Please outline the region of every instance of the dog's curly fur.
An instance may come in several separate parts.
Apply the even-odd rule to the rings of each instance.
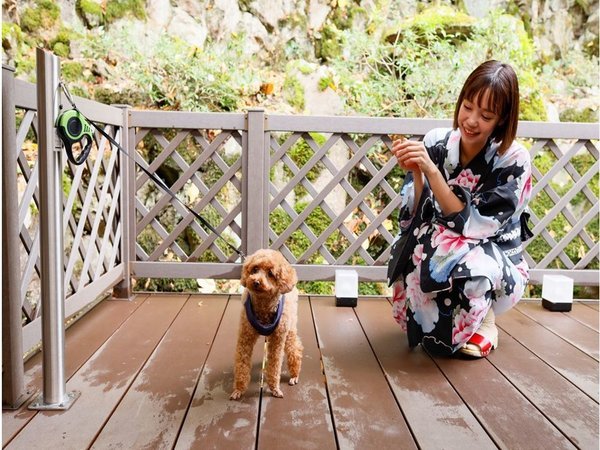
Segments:
[[[297,281],[296,272],[280,252],[268,249],[262,249],[247,257],[242,269],[241,283],[245,288],[242,298],[243,302],[252,300],[252,307],[258,319],[263,323],[272,323],[274,318],[281,295],[285,294],[284,309],[279,323],[271,335],[267,336],[267,353],[266,380],[272,395],[276,397],[283,397],[283,393],[280,389],[280,379],[284,352],[287,359],[288,369],[290,374],[289,385],[297,384],[301,366],[303,347],[297,333],[297,314],[298,292],[295,286]],[[234,389],[230,398],[236,400],[240,398],[246,390],[250,381],[252,351],[257,340],[260,335],[247,320],[245,309],[242,310],[235,357],[234,376]]]

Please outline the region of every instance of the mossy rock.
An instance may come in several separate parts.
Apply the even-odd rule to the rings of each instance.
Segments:
[[[117,20],[129,15],[141,20],[145,20],[147,17],[145,9],[145,0],[108,0],[106,4],[105,18],[107,23],[111,23]]]
[[[599,117],[598,110],[595,110],[589,107],[586,107],[582,109],[573,108],[569,108],[561,112],[559,116],[561,122],[573,122],[592,123],[596,123],[599,121]]]
[[[77,0],[76,6],[76,10],[88,28],[93,28],[105,24],[109,24],[127,16],[132,16],[140,20],[146,20],[147,16],[145,8],[145,0],[108,0],[103,8],[101,4],[93,0]]]
[[[402,38],[403,33],[410,31],[422,37],[423,42],[427,42],[427,34],[434,34],[439,37],[452,40],[463,41],[467,40],[472,34],[476,19],[449,6],[440,6],[436,7],[430,7],[413,17],[400,22],[394,29],[389,31],[384,34],[384,40],[393,45],[397,40]]]
[[[50,46],[57,55],[61,57],[66,58],[70,55],[71,51],[71,42],[75,40],[83,38],[83,36],[69,28],[62,26],[52,40],[50,42]]]
[[[34,7],[28,7],[23,12],[20,19],[20,25],[23,31],[31,33],[38,33],[42,30],[48,30],[53,28],[57,24],[60,17],[60,8],[54,1],[48,0],[37,0]]]
[[[93,28],[102,25],[104,22],[104,12],[100,4],[93,0],[77,0],[76,5],[76,10],[79,15],[88,28]]]
[[[99,86],[95,89],[93,97],[98,102],[109,105],[114,104],[121,104],[133,106],[148,106],[152,104],[150,97],[146,93],[129,89],[125,89],[117,91],[104,87]]]
[[[321,37],[315,41],[315,56],[323,61],[332,60],[338,58],[342,53],[342,44],[341,33],[333,23],[324,27],[320,33]]]

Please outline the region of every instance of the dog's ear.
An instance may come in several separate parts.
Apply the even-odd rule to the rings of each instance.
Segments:
[[[247,257],[242,267],[241,276],[240,282],[242,287],[246,287],[246,285],[250,264],[251,264],[252,256],[248,256],[250,257]]]
[[[297,275],[295,270],[282,256],[279,264],[277,278],[281,294],[284,294],[289,292],[293,289],[297,282]]]

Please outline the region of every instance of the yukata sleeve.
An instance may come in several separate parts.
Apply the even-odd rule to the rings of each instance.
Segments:
[[[416,213],[415,194],[413,172],[409,171],[406,175],[404,183],[401,189],[402,201],[399,215],[400,225],[401,229],[407,227],[411,224],[412,220]],[[432,129],[424,136],[423,143],[432,161],[438,166],[443,159],[442,148],[445,148],[444,138],[447,137],[449,130],[441,129]],[[428,187],[428,183],[426,181],[421,196],[430,197],[432,196],[431,192]]]
[[[472,192],[460,183],[451,185],[452,190],[461,200],[465,206],[461,211],[453,214],[438,217],[437,222],[449,229],[469,239],[481,240],[492,237],[508,222],[514,218],[519,219],[528,204],[531,193],[531,164],[527,150],[521,147],[519,151],[513,151],[508,155],[501,157],[494,167],[488,173],[480,191]]]

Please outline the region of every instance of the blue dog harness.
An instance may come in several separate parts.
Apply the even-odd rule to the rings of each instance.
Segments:
[[[252,307],[252,300],[250,295],[248,292],[248,297],[245,304],[246,315],[250,323],[253,327],[260,335],[267,336],[271,335],[279,323],[282,315],[285,300],[285,296],[281,295],[280,301],[279,301],[275,317],[273,322],[269,324],[264,324],[257,318],[255,313]]]

